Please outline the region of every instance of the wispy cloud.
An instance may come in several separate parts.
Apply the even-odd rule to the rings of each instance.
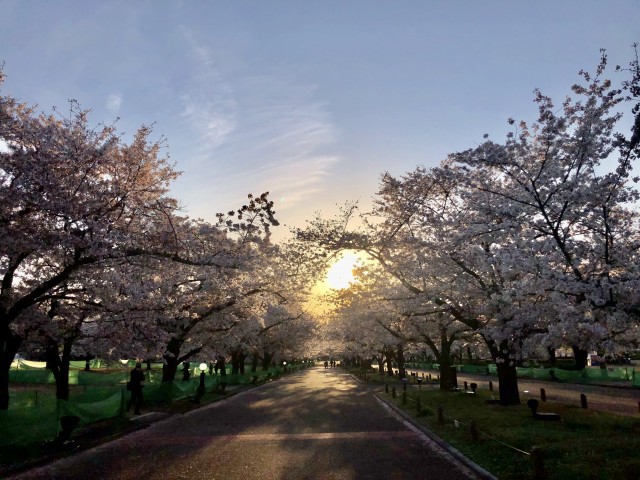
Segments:
[[[281,211],[296,207],[309,198],[327,188],[326,180],[339,159],[331,150],[336,140],[337,132],[326,105],[318,101],[315,87],[304,84],[283,67],[273,67],[259,75],[242,75],[243,68],[229,68],[227,54],[219,56],[199,43],[186,31],[185,37],[190,45],[197,67],[190,77],[187,87],[180,97],[182,118],[186,125],[196,136],[197,147],[193,147],[181,183],[186,186],[189,205],[200,205],[203,210],[213,203],[217,209],[236,206],[248,192],[258,194],[269,190]],[[213,212],[198,211],[189,213],[206,217]]]
[[[105,108],[109,111],[113,113],[117,113],[120,109],[122,104],[122,94],[118,93],[111,93],[107,98]]]
[[[235,93],[230,83],[224,79],[216,64],[214,53],[198,42],[196,38],[189,31],[183,30],[183,35],[191,49],[195,65],[193,67],[189,80],[185,86],[185,90],[179,97],[182,108],[181,116],[191,130],[197,134],[199,151],[210,151],[220,146],[235,129],[236,106],[234,98]]]

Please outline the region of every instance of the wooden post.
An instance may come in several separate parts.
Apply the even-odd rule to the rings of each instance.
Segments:
[[[467,381],[464,381],[464,390],[467,391],[468,389],[468,385]]]
[[[392,388],[392,397],[395,398],[396,398],[396,389],[394,385]]]
[[[403,391],[402,398],[402,403],[404,406],[407,402],[407,395],[406,391],[407,390]]]
[[[489,381],[489,390],[492,391],[493,391],[493,385],[492,381]]]
[[[540,395],[541,401],[546,402],[546,392],[544,388],[540,388]]]
[[[438,406],[437,408],[437,412],[438,420],[439,424],[444,425],[444,419],[443,406]]]
[[[476,422],[472,420],[470,423],[469,427],[469,431],[471,438],[473,441],[477,441],[479,438]]]
[[[532,478],[536,480],[545,480],[548,478],[544,467],[543,451],[538,447],[534,446],[532,449],[530,456],[532,464]]]
[[[389,391],[388,384],[385,384],[385,393],[389,393]]]
[[[416,400],[416,411],[418,415],[421,414],[421,399],[420,395],[417,395]]]
[[[580,394],[581,407],[584,409],[587,409],[587,398],[585,394]]]

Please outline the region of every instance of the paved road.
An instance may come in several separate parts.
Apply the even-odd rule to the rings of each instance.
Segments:
[[[12,478],[29,479],[196,479],[268,479],[418,479],[435,478],[446,480],[475,478],[472,472],[459,464],[420,433],[399,419],[370,393],[340,369],[313,368],[237,395],[227,400],[161,422],[122,438]]]
[[[586,394],[588,408],[603,411],[630,416],[639,416],[640,390],[628,388],[619,388],[603,386],[566,383],[560,383],[527,379],[518,379],[518,385],[522,403],[531,398],[540,399],[540,389],[544,387],[547,401],[552,402],[564,403],[577,406],[581,405],[580,394]],[[464,381],[477,383],[480,389],[489,389],[488,383],[491,379],[497,399],[498,395],[498,380],[496,376],[461,374],[457,375],[459,387],[462,388]],[[434,372],[414,369],[408,369],[409,372],[416,371],[434,374]]]

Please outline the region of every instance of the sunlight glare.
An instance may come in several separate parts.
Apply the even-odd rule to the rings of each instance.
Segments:
[[[329,268],[326,276],[329,287],[338,290],[348,288],[354,281],[354,277],[352,271],[361,258],[358,255],[353,253],[345,254]]]

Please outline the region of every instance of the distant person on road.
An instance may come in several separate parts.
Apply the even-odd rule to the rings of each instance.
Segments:
[[[131,397],[127,406],[127,412],[130,411],[131,406],[134,406],[134,414],[140,414],[140,410],[143,400],[142,390],[144,386],[145,376],[140,363],[137,363],[134,369],[132,369],[129,385],[129,389],[131,393]]]
[[[324,368],[327,369],[328,367],[328,361],[324,361]]]

